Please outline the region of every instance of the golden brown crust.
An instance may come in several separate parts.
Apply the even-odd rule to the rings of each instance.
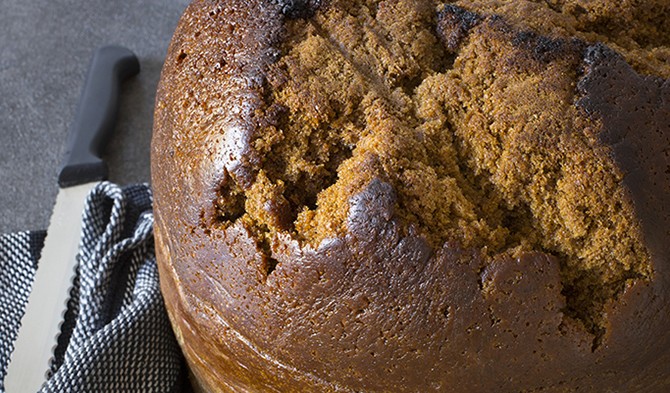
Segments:
[[[510,68],[529,68],[539,74],[546,65],[574,64],[574,114],[584,117],[621,172],[626,196],[633,206],[649,257],[650,276],[625,277],[615,298],[603,301],[603,332],[585,328],[583,320],[570,313],[570,296],[566,294],[566,263],[542,248],[493,253],[452,240],[436,244],[421,226],[411,222],[398,198],[406,198],[388,165],[370,146],[367,153],[335,160],[347,170],[361,174],[337,195],[350,195],[332,211],[314,206],[315,216],[340,217],[341,225],[314,246],[290,227],[313,216],[285,215],[296,199],[285,192],[292,180],[280,183],[265,164],[267,148],[275,143],[258,135],[273,135],[286,113],[271,95],[282,89],[281,75],[269,70],[280,62],[282,46],[307,23],[286,18],[309,17],[316,11],[319,2],[219,1],[197,0],[184,14],[169,50],[157,98],[152,156],[152,177],[155,194],[156,246],[162,289],[175,331],[198,383],[204,391],[348,391],[551,392],[619,390],[662,393],[670,387],[669,279],[670,193],[670,86],[662,79],[638,76],[620,56],[600,45],[548,39],[521,32],[497,18],[481,16],[449,5],[429,17],[446,53],[458,51],[476,26],[481,42],[515,42],[519,54],[506,56]],[[262,236],[248,214],[270,227]],[[339,157],[341,150],[325,150],[323,154]],[[449,58],[442,57],[425,61],[434,65]],[[392,98],[405,103],[402,92]],[[566,83],[566,79],[554,78],[551,83]]]

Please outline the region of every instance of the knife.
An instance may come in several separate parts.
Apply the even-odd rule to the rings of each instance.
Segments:
[[[81,228],[81,218],[87,193],[100,181],[106,179],[108,172],[107,166],[100,156],[113,131],[118,110],[118,101],[121,82],[139,72],[138,58],[128,49],[118,46],[106,46],[98,49],[93,54],[68,138],[66,152],[58,177],[59,190],[30,293],[4,380],[5,391],[9,393],[28,393],[40,390],[46,379],[68,300],[75,272]]]

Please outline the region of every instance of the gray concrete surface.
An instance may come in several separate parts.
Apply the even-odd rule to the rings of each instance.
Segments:
[[[155,90],[169,41],[187,0],[0,0],[0,233],[46,228],[57,191],[56,175],[69,125],[72,119],[90,58],[95,48],[108,44],[123,45],[135,52],[141,63],[141,75],[123,85],[120,112],[113,142],[108,146],[106,158],[110,166],[110,180],[122,184],[149,181],[149,151]]]

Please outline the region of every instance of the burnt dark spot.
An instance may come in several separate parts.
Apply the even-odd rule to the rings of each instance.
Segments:
[[[584,52],[584,61],[587,66],[592,66],[603,63],[612,61],[619,56],[611,49],[605,45],[601,43],[597,43],[586,48]]]
[[[538,38],[538,34],[534,32],[530,31],[521,31],[516,34],[512,40],[512,44],[518,47],[528,47],[533,45]]]
[[[287,17],[291,19],[304,18],[308,18],[312,16],[321,5],[322,0],[277,0],[278,3],[281,9],[281,13]]]
[[[437,35],[449,51],[456,51],[462,41],[467,35],[470,30],[481,21],[481,17],[476,14],[459,7],[452,5],[446,5],[442,10],[438,12],[437,19]]]
[[[512,40],[512,44],[529,52],[534,60],[540,62],[547,63],[555,60],[565,51],[566,41],[561,39],[554,39],[539,35],[531,31],[523,31],[516,34]]]
[[[538,38],[536,45],[533,49],[533,54],[535,59],[541,61],[549,61],[553,58],[553,54],[560,52],[563,47],[563,40],[553,40],[543,36]]]

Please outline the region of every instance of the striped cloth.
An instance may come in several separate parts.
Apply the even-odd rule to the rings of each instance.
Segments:
[[[84,213],[77,272],[49,374],[41,392],[189,392],[185,363],[171,329],[158,284],[158,273],[155,259],[152,228],[151,191],[147,185],[135,185],[123,188],[108,182],[102,182],[88,196]],[[44,231],[0,235],[0,380],[4,380],[7,366],[27,299],[45,236]],[[4,392],[4,383],[0,390]]]

